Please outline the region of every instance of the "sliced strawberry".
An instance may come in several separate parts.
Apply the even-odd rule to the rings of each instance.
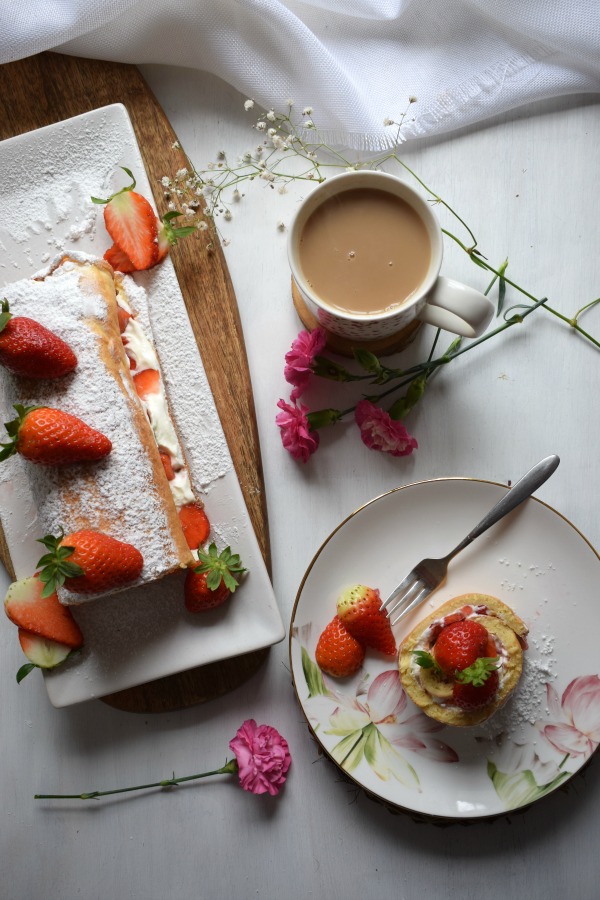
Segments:
[[[18,636],[22,649],[32,666],[23,666],[16,677],[19,682],[34,667],[45,669],[52,669],[64,662],[71,653],[73,648],[59,642],[53,641],[19,628]]]
[[[177,243],[178,239],[186,236],[195,233],[197,229],[194,225],[178,227],[172,226],[172,221],[183,214],[177,211],[171,211],[164,216],[162,220],[157,222],[158,231],[157,238],[158,253],[156,263],[161,262],[168,254],[171,247]]]
[[[21,629],[67,646],[73,650],[83,645],[83,636],[69,609],[61,605],[55,592],[46,597],[42,597],[43,585],[39,578],[32,576],[15,582],[10,585],[4,602],[6,614],[11,621]]]
[[[160,391],[160,374],[158,370],[150,369],[146,369],[133,376],[134,382],[138,396],[142,399],[146,399],[149,395],[158,394]]]
[[[398,652],[388,616],[381,608],[381,598],[378,590],[364,585],[354,585],[343,592],[337,603],[337,613],[347,630],[358,640],[365,645],[389,656],[394,656]]]
[[[164,451],[160,451],[159,455],[163,464],[166,476],[169,481],[173,480],[175,476],[170,455]]]
[[[127,274],[136,271],[135,265],[117,244],[113,244],[104,254],[104,258],[112,267],[116,271]]]
[[[127,326],[129,321],[132,317],[132,315],[124,309],[121,306],[117,305],[117,313],[119,325],[120,333],[123,334]]]
[[[155,264],[158,255],[157,232],[157,220],[153,208],[145,198],[134,190],[137,182],[129,169],[122,167],[131,180],[131,184],[123,188],[107,199],[91,198],[94,203],[105,205],[104,218],[107,230],[114,242],[131,262],[136,270],[148,269]]]
[[[195,550],[207,540],[210,532],[210,524],[205,512],[201,505],[197,503],[190,503],[182,507],[179,511],[179,519],[185,536],[190,549]]]
[[[347,629],[337,614],[332,621],[327,625],[319,638],[315,653],[315,661],[322,671],[334,677],[348,677],[356,673],[363,663],[365,654],[365,648]]]

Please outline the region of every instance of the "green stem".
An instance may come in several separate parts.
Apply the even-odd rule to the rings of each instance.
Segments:
[[[169,787],[182,783],[203,778],[214,775],[223,774],[231,774],[238,771],[237,760],[231,759],[224,766],[219,769],[195,775],[168,779],[159,782],[151,783],[124,788],[104,791],[95,791],[78,794],[38,794],[34,795],[34,799],[79,799],[83,800],[92,799],[104,796],[148,789],[158,787]]]

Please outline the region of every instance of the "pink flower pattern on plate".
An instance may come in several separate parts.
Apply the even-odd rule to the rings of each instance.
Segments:
[[[600,742],[600,678],[596,675],[578,676],[570,682],[560,698],[552,685],[547,684],[547,700],[552,722],[541,728],[541,733],[553,747],[562,753],[575,757],[580,756],[586,758],[592,754]]]
[[[400,457],[410,455],[418,446],[416,439],[410,435],[401,421],[393,420],[387,412],[367,400],[363,400],[357,404],[355,412],[355,420],[359,428],[362,441],[370,449],[388,453],[393,456]]]
[[[411,707],[400,681],[398,670],[388,670],[379,674],[370,683],[368,676],[362,679],[354,696],[343,692],[327,676],[322,677],[328,693],[310,698],[310,708],[319,722],[323,722],[328,712],[329,726],[324,732],[341,738],[330,753],[340,766],[348,771],[353,771],[362,759],[366,760],[375,774],[384,781],[392,777],[408,787],[419,790],[419,780],[417,772],[400,751],[407,750],[435,762],[452,763],[458,762],[458,756],[454,749],[431,735],[441,730],[444,726]],[[331,701],[337,705],[331,713]]]

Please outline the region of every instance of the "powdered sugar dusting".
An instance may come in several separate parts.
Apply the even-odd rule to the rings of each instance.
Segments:
[[[5,292],[14,315],[27,315],[39,321],[69,343],[79,359],[76,371],[66,378],[45,382],[16,378],[4,372],[0,384],[0,403],[5,422],[11,417],[11,404],[54,406],[78,417],[107,436],[114,446],[110,455],[100,463],[56,468],[36,466],[18,456],[11,457],[0,468],[0,481],[13,483],[17,500],[21,494],[37,511],[37,538],[62,528],[68,532],[84,527],[106,532],[137,547],[144,555],[144,567],[138,583],[142,584],[155,579],[179,566],[179,558],[160,496],[148,487],[154,483],[154,474],[148,450],[141,442],[131,416],[131,397],[137,403],[129,377],[116,379],[100,358],[100,339],[91,328],[106,324],[108,312],[105,302],[85,279],[91,268],[88,260],[81,269],[82,256],[68,260],[42,281],[24,280],[6,288]],[[13,518],[2,513],[2,520],[9,546],[20,538],[12,526]],[[63,602],[82,602],[82,598],[65,592]]]

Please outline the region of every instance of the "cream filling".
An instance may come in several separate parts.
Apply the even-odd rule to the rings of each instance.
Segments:
[[[196,501],[180,445],[170,416],[157,354],[151,342],[138,321],[131,316],[122,335],[127,356],[135,363],[134,375],[148,369],[158,370],[160,376],[159,383],[159,392],[140,399],[149,421],[159,450],[169,455],[175,476],[169,483],[174,502],[177,509]],[[123,297],[119,296],[119,304],[130,314],[131,310]]]

